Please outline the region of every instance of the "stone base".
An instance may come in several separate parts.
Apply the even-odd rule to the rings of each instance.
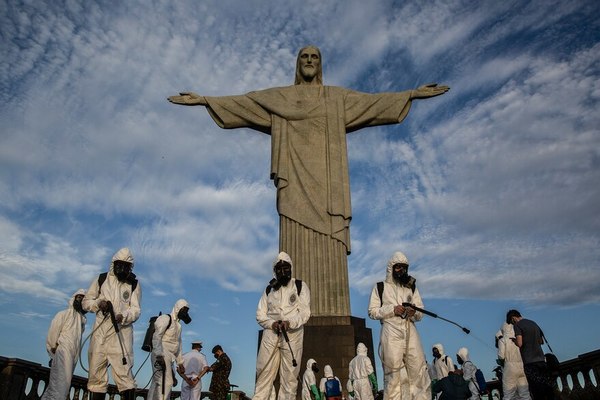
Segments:
[[[311,317],[304,327],[304,339],[302,360],[298,360],[300,368],[298,379],[297,399],[301,399],[302,379],[308,359],[312,358],[316,360],[320,370],[316,377],[318,386],[323,374],[325,365],[330,365],[334,373],[341,381],[344,397],[348,398],[346,387],[349,374],[349,363],[356,355],[356,346],[361,342],[367,346],[369,356],[375,369],[374,349],[371,329],[366,327],[365,319],[350,316],[344,317],[332,316],[334,317]],[[279,377],[277,376],[274,386],[277,391],[279,387]],[[258,339],[258,347],[260,344],[262,334],[261,329]]]
[[[300,381],[306,368],[306,361],[311,358],[315,359],[321,371],[317,375],[317,384],[323,376],[324,365],[331,365],[335,376],[340,379],[345,397],[347,397],[346,388],[349,372],[348,366],[350,362],[356,355],[356,346],[361,342],[368,347],[368,355],[375,369],[374,349],[371,329],[366,327],[365,318],[350,317],[337,317],[311,317],[304,329],[304,344],[301,365]],[[300,384],[298,396],[302,389]]]

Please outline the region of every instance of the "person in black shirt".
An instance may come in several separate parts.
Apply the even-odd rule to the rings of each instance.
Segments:
[[[554,384],[546,364],[544,353],[541,346],[544,342],[543,338],[543,334],[539,326],[533,320],[524,319],[518,311],[513,309],[508,311],[507,315],[506,322],[514,325],[515,341],[520,350],[526,376],[531,394],[534,400],[541,400],[554,399]]]

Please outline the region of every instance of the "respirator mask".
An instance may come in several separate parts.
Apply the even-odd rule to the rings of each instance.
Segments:
[[[133,268],[133,264],[129,262],[121,260],[115,260],[113,263],[113,271],[115,275],[120,282],[126,283],[130,276]]]
[[[189,324],[192,320],[188,313],[189,312],[189,308],[188,307],[184,307],[179,310],[177,315],[178,319],[182,321],[186,324]]]
[[[396,282],[404,285],[408,284],[410,280],[410,276],[408,274],[408,265],[406,264],[396,264],[392,267],[393,271],[392,272],[393,278]]]
[[[319,372],[319,368],[317,364],[315,364],[317,363],[313,364],[311,368],[314,373],[318,373]]]
[[[273,289],[277,290],[282,286],[286,286],[290,282],[292,275],[292,268],[290,264],[284,261],[279,261],[274,267],[276,283],[272,285]]]
[[[82,305],[83,295],[77,295],[73,301],[73,308],[78,312],[83,315],[84,315],[88,312],[84,310],[83,311]]]

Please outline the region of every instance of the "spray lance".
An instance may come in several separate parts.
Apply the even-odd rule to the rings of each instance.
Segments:
[[[120,345],[122,354],[122,364],[125,365],[127,364],[127,360],[125,356],[125,352],[120,333],[120,331],[117,320],[116,319],[113,306],[111,302],[107,300],[107,310],[110,316],[110,318]]]
[[[292,358],[292,366],[294,367],[298,366],[292,350],[288,335],[284,326],[282,323],[282,321],[278,321],[280,331],[288,345]]]
[[[434,313],[418,307],[413,304],[407,302],[403,302],[402,305],[404,307],[409,307],[415,310],[432,317],[440,319],[455,325],[460,328],[461,328],[461,330],[467,334],[470,334],[470,330],[467,328],[462,326],[455,322],[439,316],[438,315]]]

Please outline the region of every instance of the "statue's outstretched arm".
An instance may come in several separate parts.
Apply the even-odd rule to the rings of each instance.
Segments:
[[[168,101],[174,104],[190,106],[200,105],[204,106],[208,105],[208,104],[204,96],[201,96],[193,92],[182,92],[177,96],[169,96]]]
[[[416,89],[412,90],[410,95],[411,99],[421,99],[433,97],[441,95],[447,92],[450,88],[445,85],[439,85],[436,83],[430,83],[432,84],[423,85]]]

